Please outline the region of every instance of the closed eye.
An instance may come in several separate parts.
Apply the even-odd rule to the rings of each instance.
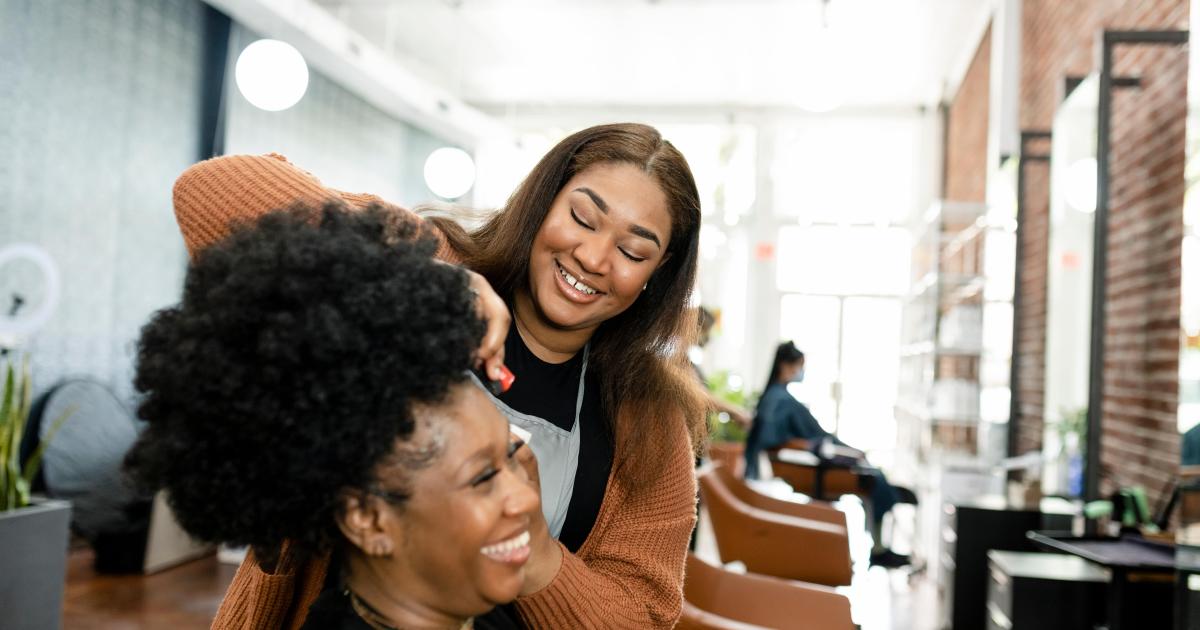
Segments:
[[[481,486],[492,480],[499,472],[499,470],[495,468],[489,467],[478,476],[471,481],[471,485],[476,487]]]
[[[619,248],[621,252],[625,257],[634,262],[642,262],[647,259],[643,257],[638,257],[631,254],[625,250]]]
[[[575,222],[586,229],[594,231],[594,229],[592,226],[585,222],[578,216],[573,208],[571,208],[570,211],[571,216]]]

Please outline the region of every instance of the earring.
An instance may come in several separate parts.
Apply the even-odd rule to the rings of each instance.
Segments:
[[[645,283],[642,290],[644,291],[648,287],[648,283],[649,282]]]

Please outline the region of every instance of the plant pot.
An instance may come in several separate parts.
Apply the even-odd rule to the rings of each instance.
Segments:
[[[68,502],[52,500],[37,500],[32,505],[14,510],[0,512],[0,612],[0,625],[7,630],[39,630],[60,628],[61,624],[71,506]]]
[[[725,442],[714,441],[709,444],[709,456],[712,461],[721,463],[734,473],[735,476],[740,477],[743,475],[745,464],[744,458],[745,448],[745,443]]]

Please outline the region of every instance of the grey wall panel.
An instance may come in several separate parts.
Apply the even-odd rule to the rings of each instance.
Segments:
[[[437,198],[425,187],[422,171],[425,159],[435,148],[447,145],[444,141],[391,116],[311,68],[308,91],[296,105],[279,113],[259,110],[244,98],[235,85],[233,69],[241,50],[260,37],[247,29],[235,25],[230,38],[229,66],[227,71],[225,152],[229,154],[277,152],[318,177],[327,185],[347,191],[372,193],[407,207]]]
[[[52,321],[27,346],[33,358],[37,385],[42,389],[66,375],[90,375],[112,386],[124,400],[130,400],[133,344],[139,329],[153,311],[177,300],[187,259],[171,211],[171,186],[175,176],[197,159],[204,4],[197,0],[0,0],[0,113],[0,244],[29,241],[45,247],[58,263],[64,280],[62,302]]]

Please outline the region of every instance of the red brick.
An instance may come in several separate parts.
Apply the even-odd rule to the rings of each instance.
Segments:
[[[1114,56],[1116,74],[1142,76],[1141,88],[1118,90],[1113,97],[1107,321],[1102,453],[1104,488],[1111,490],[1115,484],[1143,483],[1153,504],[1177,466],[1179,447],[1174,418],[1178,402],[1180,259],[1184,181],[1187,54],[1180,48],[1142,46],[1120,48]],[[1026,130],[1050,129],[1066,76],[1082,76],[1096,70],[1096,38],[1103,29],[1187,29],[1189,6],[1184,0],[1145,0],[1137,3],[1114,0],[1024,0],[1022,11],[1020,126]],[[1044,391],[1047,218],[1049,183],[1045,167],[1026,164],[1026,181],[1021,294],[1022,306],[1017,338],[1019,416],[1015,419],[1021,449],[1040,448]]]

